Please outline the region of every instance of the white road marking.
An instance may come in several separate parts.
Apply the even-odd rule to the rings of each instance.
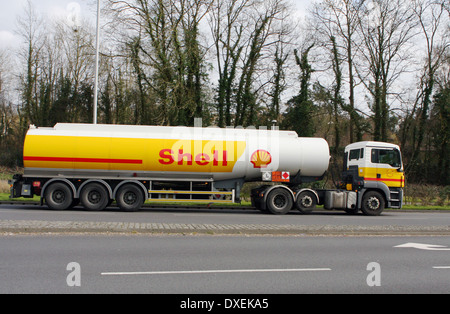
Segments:
[[[241,269],[219,270],[205,270],[183,271],[160,271],[138,272],[102,272],[101,275],[108,276],[136,275],[154,275],[177,274],[199,274],[222,273],[244,273],[267,272],[308,272],[329,271],[332,269],[328,268],[299,268],[297,269]]]
[[[405,243],[405,244],[394,246],[394,248],[412,248],[424,250],[435,251],[450,251],[450,248],[440,245],[427,244],[415,243]]]

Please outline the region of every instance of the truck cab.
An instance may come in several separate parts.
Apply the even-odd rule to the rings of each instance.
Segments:
[[[344,167],[342,175],[342,188],[351,191],[358,191],[358,202],[363,207],[363,198],[366,193],[370,191],[375,192],[383,196],[386,208],[402,208],[403,193],[402,189],[405,185],[405,178],[400,149],[397,145],[389,143],[366,141],[350,144],[345,148],[344,163]],[[375,206],[377,201],[373,199],[373,206]]]
[[[262,172],[263,181],[273,182],[252,190],[252,204],[263,212],[267,211],[273,214],[284,214],[288,212],[294,207],[304,214],[312,212],[317,205],[322,205],[325,210],[343,210],[350,214],[355,214],[360,211],[364,214],[370,216],[379,216],[385,208],[401,208],[403,199],[403,189],[405,182],[401,154],[399,146],[390,143],[366,141],[350,144],[345,148],[344,163],[344,168],[341,175],[341,180],[338,189],[317,189],[302,187],[297,179],[289,178],[289,172],[280,171],[268,173]],[[286,180],[283,180],[283,173],[287,173]],[[273,184],[284,182],[288,185]],[[308,165],[313,165],[315,161],[311,161]]]

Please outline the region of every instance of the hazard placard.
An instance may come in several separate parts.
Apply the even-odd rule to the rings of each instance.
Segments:
[[[289,172],[279,171],[275,171],[277,172],[272,172],[272,181],[275,182],[290,182],[290,174]]]

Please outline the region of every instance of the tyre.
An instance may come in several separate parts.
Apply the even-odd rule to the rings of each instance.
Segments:
[[[269,212],[276,215],[282,215],[288,213],[292,209],[293,205],[293,200],[291,194],[285,189],[277,188],[272,191],[269,194],[266,201],[267,205],[266,207]]]
[[[362,202],[362,207],[361,209],[364,214],[370,216],[379,216],[383,211],[385,207],[385,202],[384,198],[379,192],[373,191],[369,191],[364,194]]]
[[[308,214],[312,212],[316,207],[317,203],[316,195],[312,192],[310,191],[302,191],[297,197],[296,204],[296,208],[303,214]]]
[[[65,210],[70,208],[74,200],[73,197],[73,193],[70,187],[64,183],[60,182],[56,182],[48,186],[45,191],[45,197],[46,203],[49,208],[53,210]]]
[[[80,201],[84,208],[90,211],[99,211],[103,210],[107,207],[109,200],[109,195],[107,190],[103,184],[97,183],[88,183],[82,190],[80,196]]]
[[[139,211],[142,206],[144,202],[144,196],[141,188],[133,184],[127,184],[122,187],[118,190],[116,197],[116,202],[120,209],[124,211],[130,212]]]

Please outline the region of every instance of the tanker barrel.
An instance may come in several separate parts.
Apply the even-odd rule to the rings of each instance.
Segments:
[[[288,171],[296,175],[300,170],[301,176],[314,177],[322,176],[328,168],[329,160],[329,149],[326,140],[317,138],[299,138],[295,132],[289,131],[230,128],[173,127],[75,124],[58,124],[51,128],[30,128],[25,139],[24,150],[24,159],[25,175],[70,176],[90,176],[118,178],[128,177],[153,178],[210,180],[211,181],[236,180],[253,181],[260,180],[262,171]]]

